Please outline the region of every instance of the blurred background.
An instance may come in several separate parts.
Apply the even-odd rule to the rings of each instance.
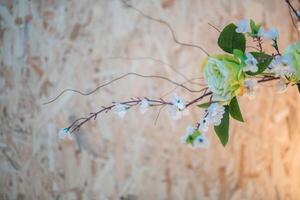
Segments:
[[[229,144],[223,148],[212,130],[208,136],[211,142],[210,148],[194,150],[181,143],[180,138],[189,124],[193,124],[201,117],[202,109],[191,108],[189,114],[176,122],[171,120],[166,109],[162,111],[155,125],[155,120],[159,110],[155,107],[142,116],[137,109],[131,109],[123,120],[112,114],[106,114],[82,127],[71,139],[60,140],[57,134],[60,128],[66,127],[76,118],[87,115],[112,102],[126,100],[137,96],[160,97],[173,89],[174,85],[162,80],[141,78],[131,76],[114,83],[89,96],[67,93],[51,104],[43,105],[68,87],[88,92],[98,85],[129,72],[135,72],[145,75],[163,75],[179,82],[185,81],[172,67],[189,78],[202,76],[199,67],[205,56],[199,49],[185,47],[175,44],[168,29],[161,24],[147,19],[118,0],[86,0],[78,1],[56,0],[1,0],[0,7],[0,125],[0,199],[121,199],[125,200],[156,199],[300,199],[300,115],[297,111],[300,107],[300,99],[297,89],[293,87],[283,94],[278,94],[272,83],[264,84],[254,100],[246,97],[239,98],[246,123],[231,122]],[[223,52],[217,46],[218,32],[207,23],[221,29],[226,25],[244,18],[262,22],[266,28],[275,27],[280,31],[280,50],[286,48],[289,43],[297,41],[297,34],[291,21],[288,8],[284,0],[141,0],[131,0],[131,4],[151,16],[165,20],[171,25],[180,41],[201,45],[211,54]],[[179,89],[175,91],[189,101],[198,95]],[[293,4],[299,7],[299,2],[295,0]],[[187,85],[196,89],[196,85]],[[269,44],[265,42],[266,50]]]

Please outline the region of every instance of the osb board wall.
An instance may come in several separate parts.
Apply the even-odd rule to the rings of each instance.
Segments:
[[[105,115],[83,127],[71,140],[59,140],[57,135],[58,129],[65,126],[77,117],[83,116],[111,102],[138,96],[161,96],[175,87],[164,81],[131,77],[118,81],[90,96],[84,97],[69,92],[50,105],[41,104],[52,98],[65,88],[74,88],[87,91],[106,81],[128,72],[136,72],[146,75],[163,75],[180,82],[184,80],[167,65],[140,57],[151,57],[171,64],[188,77],[202,76],[199,67],[204,56],[199,50],[180,46],[174,43],[168,30],[160,24],[147,20],[136,12],[126,7],[119,0],[85,0],[81,1],[47,0],[16,1],[2,0],[0,10],[1,29],[0,112],[1,119],[0,134],[0,199],[182,199],[300,199],[300,145],[299,128],[300,116],[298,111],[300,99],[295,88],[290,88],[286,94],[279,94],[268,84],[261,88],[257,97],[253,101],[243,96],[240,100],[246,123],[231,122],[230,141],[226,148],[222,148],[213,132],[209,136],[212,146],[206,150],[193,150],[180,143],[179,138],[188,124],[193,124],[201,115],[201,110],[195,108],[191,110],[189,115],[176,122],[169,119],[167,109],[163,110],[156,125],[154,123],[158,110],[154,109],[143,115],[133,108],[122,121],[113,115]],[[231,22],[243,18],[250,18],[263,22],[266,27],[276,26],[280,31],[280,46],[283,50],[290,41],[296,41],[296,34],[292,27],[287,8],[283,0],[229,0],[191,0],[187,1],[173,0],[131,1],[137,7],[152,16],[168,21],[174,29],[178,38],[182,41],[203,45],[209,53],[221,53],[216,44],[218,32],[207,25],[210,23],[219,28]],[[176,91],[187,99],[193,99],[197,95],[178,90]],[[136,58],[135,60],[121,59],[120,57]]]

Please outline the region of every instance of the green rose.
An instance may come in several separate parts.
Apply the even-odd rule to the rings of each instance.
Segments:
[[[216,56],[211,56],[207,58],[203,65],[204,77],[208,85],[208,87],[213,93],[213,101],[228,101],[237,95],[241,94],[243,90],[243,86],[245,75],[242,70],[242,65],[239,59],[230,55],[214,55]]]
[[[287,57],[289,64],[293,69],[294,71],[290,78],[290,82],[291,81],[295,83],[296,83],[300,81],[300,42],[296,42],[298,43],[291,44],[286,50],[285,49],[284,56]]]

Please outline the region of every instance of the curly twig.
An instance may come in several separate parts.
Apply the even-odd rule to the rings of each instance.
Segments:
[[[146,14],[142,11],[130,4],[125,0],[119,0],[123,3],[128,7],[134,10],[144,17],[150,20],[155,21],[164,25],[170,30],[172,37],[174,42],[180,45],[190,47],[197,48],[199,49],[208,56],[209,56],[209,53],[202,47],[198,45],[188,43],[180,42],[177,38],[173,29],[169,23],[161,19],[158,19],[150,16]]]
[[[127,73],[108,82],[97,87],[93,90],[89,92],[85,92],[87,93],[74,89],[66,89],[64,90],[58,95],[53,99],[47,102],[43,103],[44,105],[47,104],[51,103],[55,101],[66,92],[72,92],[77,93],[81,95],[86,96],[90,95],[94,93],[101,88],[102,88],[109,85],[114,82],[126,77],[132,75],[144,78],[156,78],[168,81],[169,82],[186,90],[193,93],[196,92],[201,92],[201,90],[193,90],[187,87],[183,84],[178,83],[168,78],[163,76],[153,75],[143,75],[136,73],[130,72],[132,73]]]
[[[188,82],[185,83],[188,83],[196,85],[200,85],[199,83],[192,81],[196,79],[192,78],[194,79],[190,79],[185,75],[179,71],[172,65],[162,60],[147,56],[145,57],[129,57],[119,56],[115,56],[113,57],[107,57],[102,59],[112,60],[110,59],[115,59],[132,60],[151,60],[155,62],[160,63],[167,66],[180,76]],[[199,79],[201,78],[196,78]]]

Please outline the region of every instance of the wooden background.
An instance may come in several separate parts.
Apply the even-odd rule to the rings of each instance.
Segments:
[[[142,116],[137,109],[131,109],[125,119],[121,120],[110,114],[104,115],[85,126],[71,139],[59,140],[57,134],[59,129],[66,126],[77,117],[83,116],[113,101],[126,100],[131,97],[142,96],[161,96],[175,87],[164,81],[131,77],[116,82],[94,94],[87,97],[69,93],[50,105],[41,105],[66,88],[75,88],[86,92],[106,81],[128,72],[135,72],[147,75],[163,75],[180,82],[184,80],[167,65],[143,57],[151,57],[171,64],[188,77],[201,76],[199,65],[205,57],[198,49],[183,47],[174,43],[168,30],[160,24],[146,19],[117,0],[82,0],[78,1],[56,0],[0,0],[0,62],[0,199],[158,199],[300,199],[300,117],[298,113],[300,100],[296,88],[290,88],[285,94],[277,94],[275,89],[268,84],[261,88],[256,98],[252,101],[246,97],[239,98],[246,123],[231,122],[229,145],[223,149],[213,132],[208,136],[211,141],[211,148],[204,150],[193,150],[182,144],[179,139],[188,124],[193,124],[199,119],[202,111],[196,108],[190,109],[190,114],[177,122],[173,122],[168,116],[167,110],[163,110],[156,125],[154,123],[158,110],[153,109]],[[263,22],[266,27],[277,27],[280,31],[280,48],[284,49],[288,43],[297,40],[284,0],[134,0],[132,4],[152,16],[169,21],[180,41],[203,45],[212,54],[221,52],[216,43],[218,32],[207,25],[210,23],[219,28],[243,18],[250,18]],[[197,95],[178,90],[178,93],[187,99],[193,99]],[[129,56],[135,60],[123,59]]]

